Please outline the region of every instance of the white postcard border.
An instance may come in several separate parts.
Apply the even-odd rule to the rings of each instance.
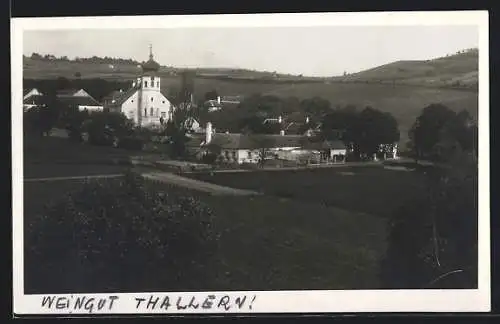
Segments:
[[[12,109],[13,228],[13,299],[14,313],[18,315],[41,314],[106,314],[217,313],[276,313],[361,312],[490,312],[490,287],[489,154],[489,27],[487,11],[385,12],[342,13],[230,15],[107,17],[25,18],[11,19],[12,107],[22,107],[22,69],[23,30],[91,29],[144,28],[158,29],[163,28],[198,28],[296,26],[363,26],[454,25],[472,25],[478,27],[479,33],[479,191],[479,241],[479,284],[477,290],[362,290],[274,291],[147,293],[142,292],[118,294],[112,309],[92,307],[91,313],[87,308],[71,311],[66,308],[52,308],[42,307],[43,295],[25,295],[23,276],[23,154],[22,109]],[[193,298],[202,303],[207,297],[215,303],[226,295],[232,301],[247,296],[246,304],[240,308],[235,304],[228,310],[223,307],[177,309],[176,303],[181,296],[181,306]],[[153,309],[138,309],[136,298],[151,297],[163,299],[168,296],[172,307]],[[85,297],[94,301],[108,297],[113,294],[75,294],[71,295],[57,295],[61,304]],[[255,300],[249,303],[255,295]]]

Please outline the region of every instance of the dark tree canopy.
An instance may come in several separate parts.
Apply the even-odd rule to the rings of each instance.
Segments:
[[[431,155],[436,144],[440,141],[443,129],[450,121],[456,117],[456,113],[444,105],[438,104],[431,104],[423,109],[421,115],[416,120],[409,133],[409,137],[411,140],[415,153],[418,158],[426,157]]]

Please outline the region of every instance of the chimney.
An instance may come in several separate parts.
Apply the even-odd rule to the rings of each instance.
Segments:
[[[217,102],[220,106],[221,102],[221,98],[219,95],[217,98]]]
[[[281,114],[278,118],[278,123],[282,123],[282,117]]]
[[[309,118],[307,115],[305,122],[307,125],[309,122]]]
[[[284,136],[285,135],[285,131],[283,130],[281,130],[280,133],[281,136]]]
[[[208,122],[206,125],[206,136],[205,143],[208,144],[211,142],[212,136],[212,126],[211,122]]]

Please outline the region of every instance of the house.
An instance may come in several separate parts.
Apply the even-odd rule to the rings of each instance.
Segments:
[[[184,129],[191,133],[203,133],[204,131],[205,130],[201,127],[199,122],[193,117],[188,117],[184,122]]]
[[[58,101],[67,107],[73,107],[77,108],[81,111],[85,110],[92,111],[103,111],[103,105],[102,105],[88,93],[83,89],[66,89],[64,90],[60,90],[56,92],[56,96]]]
[[[32,89],[27,89],[23,91],[23,110],[26,111],[34,107],[43,105],[43,95],[38,89],[34,88]]]
[[[154,60],[151,45],[149,60],[141,65],[142,70],[141,74],[132,84],[131,88],[125,91],[121,90],[113,92],[104,98],[104,109],[115,112],[119,112],[123,114],[133,121],[137,126],[152,127],[156,127],[160,126],[169,120],[172,120],[173,116],[174,107],[164,94],[161,91],[161,77],[158,76],[160,65]]]
[[[263,153],[265,159],[277,159],[295,161],[308,154],[323,154],[325,161],[329,161],[340,162],[345,161],[346,149],[342,142],[320,143],[312,143],[312,139],[304,135],[264,134],[217,133],[213,131],[210,121],[205,130],[205,139],[200,136],[192,137],[187,144],[188,148],[192,154],[201,159],[212,147],[217,147],[220,155],[219,159],[225,162],[242,164],[243,163],[258,163],[262,158]]]

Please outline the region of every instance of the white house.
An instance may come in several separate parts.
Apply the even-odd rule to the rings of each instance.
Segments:
[[[30,89],[24,90],[23,97],[23,107],[24,111],[28,110],[36,106],[42,105],[43,94],[37,89],[33,88],[34,89]]]
[[[132,84],[131,88],[125,91],[115,91],[104,98],[104,108],[110,111],[121,112],[139,126],[150,127],[155,127],[159,126],[173,118],[174,107],[171,103],[161,91],[161,78],[157,75],[161,65],[154,61],[151,46],[149,60],[145,63],[141,65],[142,73]]]
[[[92,111],[103,111],[103,106],[87,92],[83,89],[67,89],[65,90],[61,90],[56,93],[57,100],[64,105],[70,107],[77,107],[81,111],[85,110]]]

